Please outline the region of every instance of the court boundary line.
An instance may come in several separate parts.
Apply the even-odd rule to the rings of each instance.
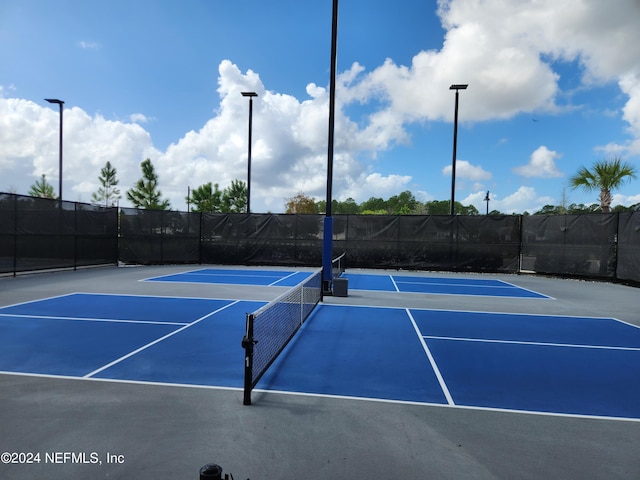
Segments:
[[[198,274],[195,272],[183,272],[171,274],[155,277],[150,277],[147,279],[142,279],[138,280],[139,282],[154,281],[162,281],[163,278],[179,276],[185,275],[196,275],[203,278],[210,277],[242,277],[271,278],[287,278],[292,275],[300,272],[297,271],[291,272],[292,271],[287,271],[285,276],[279,275],[238,274],[232,273],[206,273]],[[198,282],[190,282],[186,281],[180,283],[200,283]],[[173,281],[167,281],[167,283],[171,283]]]
[[[5,313],[0,313],[0,317],[15,317],[29,319],[40,319],[60,321],[83,321],[94,322],[117,323],[147,324],[160,325],[184,326],[189,324],[188,323],[182,322],[166,322],[147,320],[118,319],[104,318],[82,317],[49,316],[43,315],[10,314]]]
[[[238,273],[227,274],[213,273],[197,273],[209,270],[215,271],[217,269],[209,267],[207,268],[202,268],[180,272],[171,273],[163,275],[144,278],[136,281],[141,282],[152,282],[175,283],[197,284],[205,282],[200,282],[173,280],[161,280],[164,278],[184,275],[195,274],[205,277],[259,277],[263,278],[272,277],[276,277],[275,273],[287,273],[284,277],[279,278],[275,283],[298,273],[305,273],[304,269],[295,271],[287,270],[253,269],[249,268],[245,269],[231,268],[220,268],[217,270],[224,270],[233,271]],[[272,273],[275,275],[260,275],[256,274],[252,275],[251,272],[257,272]],[[236,284],[216,283],[216,285],[246,285],[244,284]],[[256,285],[259,286],[272,286],[270,285]],[[313,272],[309,271],[310,275]],[[248,272],[244,274],[241,272]]]
[[[408,291],[378,290],[362,289],[349,287],[352,290],[357,291],[377,293],[381,292],[390,293],[396,293],[416,295],[431,295],[454,296],[461,296],[472,297],[487,298],[508,299],[531,300],[558,300],[554,297],[549,296],[535,291],[517,287],[540,296],[541,297],[529,297],[506,295],[491,295],[469,294],[452,293],[432,292],[412,292]]]
[[[436,295],[470,296],[475,297],[500,298],[535,299],[545,299],[556,300],[556,298],[527,288],[521,287],[513,283],[498,279],[492,279],[506,285],[505,287],[496,285],[485,285],[459,284],[457,285],[490,288],[488,287],[503,288],[513,288],[518,289],[538,295],[540,297],[533,297],[511,296],[507,295],[503,296],[490,295],[468,294],[433,292],[408,292],[399,290],[398,286],[395,280],[395,275],[380,275],[365,273],[350,273],[346,271],[347,275],[359,276],[377,276],[383,278],[390,278],[397,293]],[[376,290],[352,288],[353,290],[371,292],[393,292],[393,290]],[[426,282],[404,282],[400,281],[397,283],[418,284],[429,284]],[[450,277],[422,277],[426,279],[441,279],[445,280]],[[438,285],[455,285],[444,283],[435,283]],[[413,276],[413,278],[423,278],[418,276]],[[397,276],[402,278],[402,274]],[[473,279],[468,279],[472,281]]]
[[[485,288],[487,289],[492,288],[509,290],[510,289],[514,289],[526,291],[536,295],[551,299],[556,299],[552,297],[530,289],[524,288],[514,284],[500,280],[496,280],[504,285],[478,285],[458,283],[458,284],[427,282],[421,282],[417,281],[413,282],[402,281],[396,282],[400,284],[417,285],[429,285],[471,287],[481,289]],[[520,296],[516,297],[508,296],[484,295],[449,293],[420,292],[398,291],[398,293],[413,293],[436,294],[464,296],[476,296],[498,298],[510,298],[533,299],[541,299],[538,297],[524,297]],[[424,277],[427,278],[434,278],[432,277]]]
[[[123,293],[95,292],[77,291],[71,293],[59,296],[49,297],[25,302],[17,305],[19,305],[38,302],[46,300],[58,298],[66,296],[79,295],[108,296],[147,298],[155,298],[184,300],[216,300],[227,301],[238,300],[237,298],[230,299],[209,297],[189,296],[163,295],[139,294]],[[253,301],[251,300],[240,300],[241,301]],[[0,307],[0,309],[7,307]]]
[[[498,279],[498,281],[502,282],[508,285],[510,285],[523,290],[538,294],[539,295],[543,295],[548,298],[550,299],[554,299],[555,300],[557,298],[549,296],[536,291],[528,288],[521,287],[511,282],[503,281],[505,280]]]
[[[51,300],[75,295],[78,292],[70,292],[72,293],[61,294],[34,300],[29,300],[22,302],[18,302],[18,303],[0,306],[0,310],[7,308],[11,308],[38,302],[46,300]]]
[[[608,350],[640,352],[640,347],[626,347],[616,346],[580,344],[565,344],[549,342],[536,342],[512,340],[486,339],[465,337],[455,337],[428,335],[423,335],[424,338],[439,340],[460,341],[469,342],[484,343],[511,344],[531,346],[558,347]]]
[[[437,364],[427,344],[412,315],[408,307],[405,311],[410,320],[413,327],[428,358],[430,364],[432,368],[444,395],[449,405],[456,405]]]
[[[350,396],[346,395],[324,394],[277,390],[255,389],[253,393],[334,399],[339,400],[348,400],[400,405],[432,407],[457,410],[470,410],[474,411],[530,415],[575,419],[640,423],[640,418],[577,414],[497,408],[461,405],[450,405],[443,403],[424,402],[404,400]],[[23,372],[0,371],[0,375],[19,376],[57,380],[66,380],[86,382],[95,382],[176,388],[216,390],[242,392],[244,388],[236,387],[194,384],[185,384],[166,382],[158,382],[135,380],[102,378],[98,377],[82,377],[48,374],[42,374]],[[242,403],[240,397],[238,405]]]
[[[275,390],[254,389],[255,393],[305,396],[325,398],[351,400],[406,405],[434,407],[449,409],[469,410],[490,412],[519,414],[568,418],[613,421],[625,421],[629,422],[640,423],[640,418],[577,414],[552,412],[540,411],[485,407],[469,405],[449,405],[444,403],[422,402],[418,401],[377,398],[361,397],[344,395],[324,394]]]
[[[217,309],[184,326],[157,339],[125,355],[83,376],[83,378],[90,378],[99,373],[141,352],[152,346],[161,342],[172,336],[177,334],[206,319],[240,302],[240,300],[235,301]]]
[[[18,372],[4,371],[0,370],[0,375],[13,376],[22,376],[36,378],[70,380],[88,382],[97,382],[154,386],[194,388],[217,390],[224,390],[237,391],[242,393],[243,387],[237,387],[197,384],[185,384],[169,382],[160,382],[140,380],[120,379],[92,377],[35,373],[29,372]]]
[[[410,310],[423,311],[443,312],[464,313],[473,313],[497,315],[533,316],[536,317],[562,317],[578,319],[609,320],[613,320],[635,328],[640,329],[640,325],[636,325],[632,323],[613,317],[559,314],[535,313],[509,312],[501,312],[485,310],[463,310],[434,308],[390,306],[383,306],[356,304],[339,304],[323,303],[322,306],[337,307],[347,307],[364,308],[404,310],[406,307]]]
[[[404,284],[419,285],[436,285],[443,286],[441,285],[454,286],[468,287],[487,288],[510,289],[522,289],[515,285],[510,285],[505,283],[504,285],[478,285],[458,283],[456,284],[446,283],[430,282],[408,281],[403,281],[401,280],[396,283]],[[538,293],[537,291],[532,293]]]
[[[277,286],[279,285],[275,285],[278,283],[294,276],[301,272],[296,271],[291,273],[290,274],[278,279],[278,280],[267,285],[267,286],[271,287],[272,286]]]

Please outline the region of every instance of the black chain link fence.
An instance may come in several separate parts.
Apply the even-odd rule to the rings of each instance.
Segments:
[[[104,207],[0,193],[0,274],[116,263],[147,264],[219,264],[317,266],[322,264],[323,215],[267,214],[206,214]],[[640,283],[640,211],[609,214],[558,215],[419,216],[409,215],[335,215],[334,220],[334,254],[346,252],[348,268],[376,268],[443,271],[516,273],[524,271],[545,274],[594,278]]]
[[[85,204],[0,193],[0,274],[25,272],[38,270],[81,267],[116,263],[118,258],[118,208],[106,208]]]

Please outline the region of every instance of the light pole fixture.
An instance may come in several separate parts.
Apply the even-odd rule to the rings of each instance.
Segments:
[[[489,212],[489,207],[490,197],[490,193],[491,192],[487,191],[484,201],[487,202],[486,209],[486,213],[488,216]]]
[[[451,192],[450,215],[454,216],[455,194],[456,168],[457,146],[457,137],[458,115],[459,90],[464,90],[468,88],[468,84],[453,84],[450,86],[450,90],[455,90],[455,99],[454,122],[453,152],[452,167],[452,181]]]
[[[251,171],[252,138],[252,113],[253,97],[258,97],[257,93],[253,92],[241,92],[242,96],[249,97],[249,112],[248,135],[248,162],[247,185],[247,213],[250,213]]]
[[[63,107],[64,101],[57,99],[44,99],[48,102],[52,104],[59,104],[59,169],[59,198],[62,202],[62,193],[63,171]]]

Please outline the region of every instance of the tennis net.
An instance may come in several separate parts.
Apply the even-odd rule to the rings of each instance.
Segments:
[[[261,308],[246,316],[246,333],[242,341],[242,345],[245,350],[244,396],[243,404],[251,405],[251,392],[262,376],[275,360],[309,316],[315,307],[322,299],[322,269],[319,269],[303,282]]]

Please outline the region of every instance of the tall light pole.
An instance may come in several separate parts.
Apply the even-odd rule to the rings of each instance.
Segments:
[[[48,102],[52,104],[59,104],[59,198],[62,202],[62,194],[63,172],[63,107],[64,101],[57,99],[44,99]]]
[[[455,90],[455,99],[454,122],[453,152],[452,169],[451,203],[450,204],[450,215],[454,216],[455,194],[456,168],[457,148],[457,138],[458,116],[459,90],[467,89],[468,85],[466,84],[454,84],[450,86],[450,90]]]
[[[323,292],[332,293],[333,224],[332,209],[332,194],[334,147],[335,113],[337,59],[338,11],[338,0],[333,0],[332,5],[332,18],[331,41],[330,64],[329,110],[328,137],[327,172],[327,182],[325,214],[323,226],[323,244],[322,255],[323,277]]]
[[[487,191],[484,201],[486,201],[487,205],[486,206],[486,213],[488,216],[489,212],[489,207],[490,197],[490,193],[491,192]]]
[[[249,112],[248,135],[248,162],[247,185],[247,213],[250,213],[251,171],[251,165],[252,143],[252,113],[253,97],[258,97],[257,93],[253,92],[241,92],[242,96],[249,97]]]

